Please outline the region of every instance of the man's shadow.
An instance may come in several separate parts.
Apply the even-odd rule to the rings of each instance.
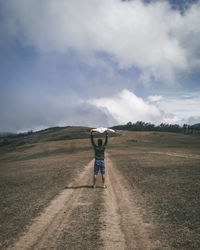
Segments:
[[[88,189],[94,189],[92,185],[82,185],[78,186],[66,186],[65,189],[85,189],[83,188]],[[102,188],[104,187],[99,186],[96,186],[96,188]]]

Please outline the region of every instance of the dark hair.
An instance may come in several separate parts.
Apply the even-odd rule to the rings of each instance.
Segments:
[[[98,146],[102,146],[102,139],[98,139]]]

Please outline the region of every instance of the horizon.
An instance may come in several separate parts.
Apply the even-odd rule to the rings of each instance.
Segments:
[[[86,126],[76,125],[63,125],[65,126],[61,126],[47,127],[42,129],[36,130],[16,131],[18,132],[6,131],[0,131],[0,137],[12,136],[23,134],[28,134],[40,132],[46,130],[57,128],[61,128],[76,127],[81,127],[90,129],[95,127]],[[183,128],[184,126],[185,125],[189,127],[194,127],[196,125],[200,125],[200,123],[196,123],[191,125],[187,124],[181,124],[183,125],[177,124],[163,123],[155,125],[156,124],[146,122],[145,124],[154,125],[156,129],[156,127],[158,127],[163,124],[166,125],[172,126],[177,125],[181,127],[179,128]],[[144,123],[142,122],[144,121],[138,121],[134,123],[133,124],[130,120],[128,123],[124,124],[118,124],[113,126],[107,127],[110,128],[115,128],[116,130],[116,127],[125,126],[129,123],[131,122],[132,125],[134,125],[140,122]],[[151,131],[150,129],[149,131]]]

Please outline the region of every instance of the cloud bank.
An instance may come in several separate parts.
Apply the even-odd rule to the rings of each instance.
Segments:
[[[164,123],[193,124],[198,123],[200,119],[199,111],[200,101],[199,93],[193,93],[193,95],[184,95],[179,97],[173,96],[166,97],[160,95],[150,96],[146,100],[137,96],[132,92],[126,89],[116,94],[98,98],[84,99],[77,95],[66,93],[50,95],[45,96],[37,94],[37,98],[35,93],[22,90],[9,96],[3,96],[0,100],[1,113],[0,122],[0,131],[19,132],[31,130],[37,130],[49,127],[56,126],[76,125],[96,127],[103,126],[107,126],[107,127],[120,124],[125,124],[130,121],[135,122],[139,121],[150,122],[156,124]]]
[[[198,97],[179,98],[175,97],[171,98],[170,97],[154,96],[149,96],[147,102],[130,91],[125,89],[116,95],[108,97],[102,98],[98,98],[89,100],[89,103],[93,105],[99,109],[103,112],[108,116],[112,116],[116,120],[117,124],[125,124],[130,121],[133,122],[141,121],[146,122],[150,122],[156,124],[164,123],[175,124],[173,123],[182,124],[186,123],[191,124],[195,123],[200,120],[199,112],[198,108],[200,105],[200,98]]]
[[[73,94],[66,93],[55,95],[57,94],[44,96],[36,95],[32,93],[29,93],[25,90],[18,93],[14,93],[9,96],[5,96],[0,99],[0,111],[1,115],[0,120],[0,132],[22,132],[30,130],[38,130],[43,129],[48,127],[61,126],[69,126],[67,125],[76,126],[96,126],[96,127],[104,125],[107,126],[111,126],[115,122],[112,116],[108,116],[103,112],[85,101],[78,96]]]
[[[129,121],[134,122],[140,121],[149,122],[158,122],[161,120],[162,114],[160,110],[155,106],[151,104],[146,103],[143,99],[138,97],[133,93],[128,90],[124,89],[122,92],[114,96],[105,98],[93,99],[88,102],[92,104],[107,114],[110,114],[118,123],[123,124],[129,122]]]
[[[194,4],[182,15],[177,10],[173,10],[167,1],[154,1],[150,4],[146,4],[142,1],[138,0],[132,1],[108,0],[75,0],[71,1],[43,0],[17,0],[13,1],[5,1],[2,5],[3,21],[0,29],[12,36],[26,46],[33,46],[41,53],[55,52],[61,54],[73,50],[77,51],[81,54],[93,54],[106,53],[112,62],[116,64],[119,69],[129,69],[136,66],[141,72],[140,80],[147,83],[152,79],[161,80],[168,83],[174,83],[179,75],[196,71],[200,69],[200,27],[199,23],[200,17],[200,2]]]

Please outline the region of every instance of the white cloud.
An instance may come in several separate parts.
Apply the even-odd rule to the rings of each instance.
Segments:
[[[151,102],[157,102],[163,99],[163,97],[159,95],[154,95],[152,96],[148,96],[148,98],[147,99]]]
[[[111,116],[107,116],[105,113],[100,110],[89,104],[78,96],[71,93],[66,93],[50,95],[48,94],[44,96],[37,93],[37,96],[31,92],[28,92],[26,88],[17,93],[13,93],[8,96],[7,95],[1,98],[0,99],[1,114],[0,119],[0,132],[5,131],[15,132],[19,132],[31,130],[36,130],[43,129],[48,127],[57,126],[65,126],[69,125],[78,126],[109,126],[113,125],[114,120]]]
[[[166,82],[174,82],[179,74],[186,72],[190,73],[200,68],[200,27],[199,23],[200,17],[200,3],[195,4],[182,16],[178,11],[172,10],[166,1],[154,1],[150,4],[145,4],[141,1],[100,0],[72,0],[74,1],[56,0],[16,0],[14,1],[4,1],[3,5],[4,17],[4,22],[2,22],[4,29],[20,39],[22,43],[34,46],[41,52],[47,52],[51,51],[63,53],[71,49],[84,53],[101,51],[109,55],[117,63],[119,68],[124,69],[134,67],[138,67],[142,73],[140,79],[146,83],[152,78],[164,80]]]
[[[171,113],[168,113],[163,115],[163,119],[162,122],[168,124],[183,124],[183,123],[182,119],[178,116]]]
[[[197,94],[190,95],[186,98],[187,97],[176,97],[178,96],[170,97],[172,96],[166,97],[159,101],[159,108],[165,112],[166,113],[172,113],[179,117],[181,121],[182,120],[187,120],[191,117],[195,118],[196,117],[200,117],[200,100],[199,93],[195,93]]]
[[[200,122],[200,114],[199,110],[200,104],[200,98],[195,96],[186,99],[175,97],[149,96],[147,99],[154,103],[152,104],[137,96],[133,93],[128,90],[124,89],[123,91],[116,95],[104,98],[98,98],[89,100],[89,103],[100,109],[102,111],[108,116],[110,115],[120,124],[124,124],[130,121],[133,122],[141,121],[154,123],[155,124],[165,123],[174,124],[174,123],[181,124],[187,123],[188,124],[192,124]]]
[[[187,95],[181,95],[181,97],[161,96],[157,95],[151,96],[146,101],[126,89],[123,90],[117,94],[99,98],[95,98],[88,100],[83,98],[68,91],[64,91],[60,93],[42,95],[38,94],[40,92],[36,90],[27,91],[29,87],[24,87],[18,92],[14,91],[9,95],[3,95],[0,99],[1,114],[0,119],[0,131],[12,131],[10,132],[33,130],[54,126],[76,125],[89,126],[110,126],[118,124],[124,124],[130,121],[135,122],[139,121],[150,122],[155,124],[166,123],[176,123],[181,124],[185,123],[192,124],[200,122],[200,114],[199,110],[200,104],[200,93],[191,93]],[[153,104],[148,101],[153,99]]]
[[[200,94],[199,92],[193,93],[191,92],[187,94],[172,95],[158,96],[149,96],[147,99],[151,102],[153,102],[156,107],[163,111],[163,122],[166,123],[174,123],[183,124],[185,123],[190,124],[194,124],[198,122],[200,122]]]
[[[138,97],[133,93],[128,90],[124,89],[122,92],[114,96],[110,97],[89,100],[89,103],[94,105],[94,106],[98,108],[105,113],[111,115],[117,122],[122,124],[130,121],[133,122],[141,121],[148,122],[152,122],[156,123],[160,121],[162,118],[162,114],[160,110],[155,106],[147,103],[141,98]]]

